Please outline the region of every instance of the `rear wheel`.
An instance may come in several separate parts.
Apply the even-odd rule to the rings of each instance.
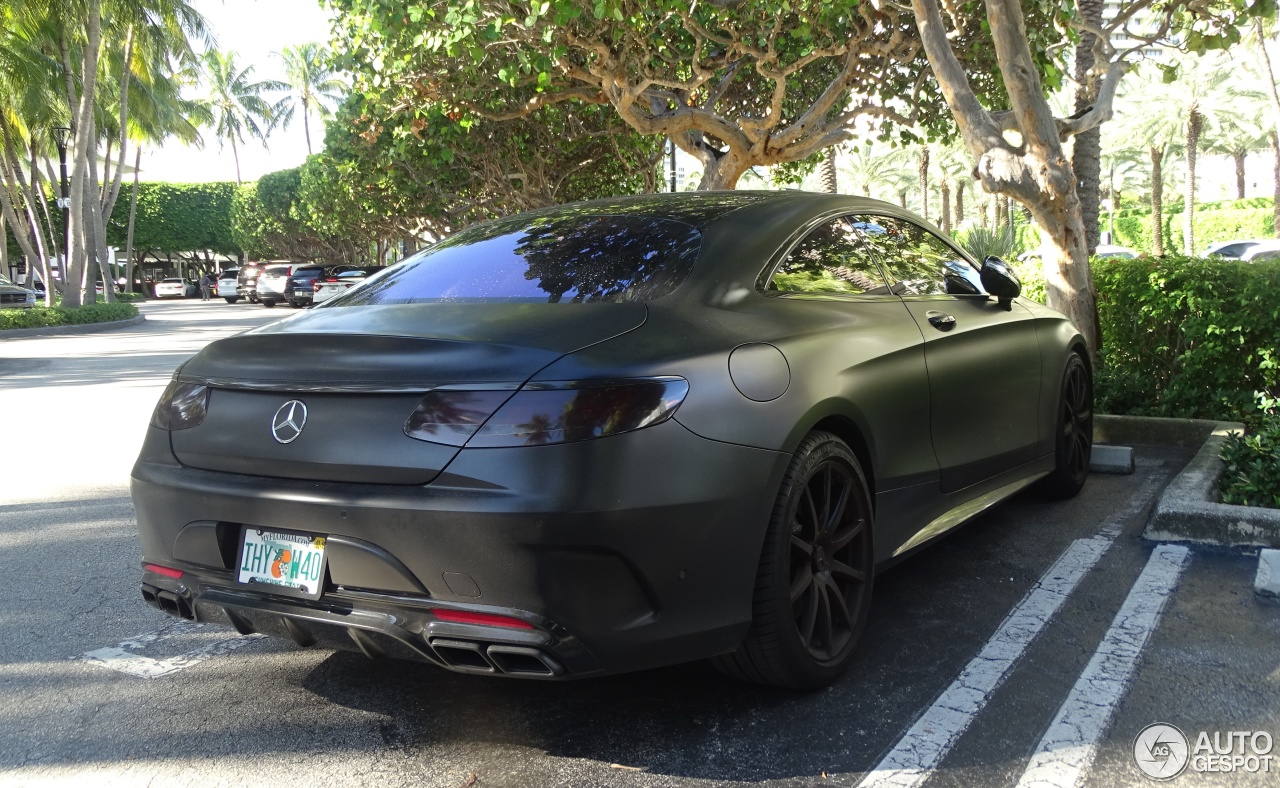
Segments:
[[[805,438],[787,470],[772,514],[759,567],[753,602],[753,623],[744,641],[735,652],[715,659],[717,667],[733,678],[789,688],[817,688],[830,683],[846,669],[866,623],[873,583],[872,516],[869,491],[858,461],[846,444],[833,434],[815,431]]]
[[[1083,487],[1087,478],[1092,443],[1093,421],[1093,394],[1091,377],[1087,366],[1079,354],[1071,353],[1064,371],[1056,422],[1055,469],[1040,482],[1040,490],[1050,497],[1067,498],[1075,496]]]
[[[225,301],[229,304],[234,304],[238,302],[238,297],[225,297]]]
[[[276,301],[267,299],[263,299],[262,304],[266,307],[270,308],[276,306]]]

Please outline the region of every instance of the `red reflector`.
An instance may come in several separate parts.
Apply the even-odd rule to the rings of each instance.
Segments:
[[[168,577],[176,579],[182,577],[184,573],[180,570],[153,564],[144,564],[143,569]]]
[[[532,625],[524,621],[511,617],[491,614],[451,610],[434,609],[432,612],[441,620],[449,622],[524,629],[533,629]]]

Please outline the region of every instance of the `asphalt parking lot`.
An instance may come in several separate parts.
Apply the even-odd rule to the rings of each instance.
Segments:
[[[877,579],[871,619],[853,670],[832,688],[808,694],[736,684],[702,663],[569,684],[478,678],[407,663],[373,663],[358,655],[315,650],[176,621],[142,604],[138,594],[139,557],[126,481],[150,411],[175,365],[214,338],[291,314],[288,309],[194,301],[146,304],[146,324],[101,334],[0,340],[0,399],[5,449],[0,459],[0,784],[137,785],[691,786],[740,784],[874,786],[1141,785],[1149,782],[1134,762],[1134,738],[1151,723],[1171,723],[1195,740],[1197,732],[1263,731],[1280,738],[1280,606],[1260,603],[1251,592],[1256,559],[1242,554],[1154,546],[1138,538],[1150,501],[1191,456],[1189,451],[1139,446],[1136,474],[1094,477],[1075,501],[1052,503],[1022,494]],[[1183,773],[1174,785],[1275,785],[1278,763],[1269,772]]]

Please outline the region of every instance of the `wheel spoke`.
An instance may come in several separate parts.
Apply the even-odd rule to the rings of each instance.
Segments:
[[[829,585],[825,583],[816,587],[820,590],[822,614],[820,621],[822,625],[822,633],[824,636],[824,642],[828,653],[832,650],[834,640],[833,636],[834,625],[833,618],[832,603],[830,598],[833,588]]]
[[[838,588],[833,588],[831,596],[833,597],[836,603],[836,611],[841,619],[847,624],[850,631],[855,627],[855,623],[847,602],[843,594],[840,593]]]
[[[806,556],[806,558],[812,555],[813,545],[794,534],[791,537],[791,544],[792,548],[798,550]]]
[[[834,533],[845,516],[852,487],[852,480],[846,477],[841,473],[843,483],[832,511],[829,515],[826,525],[826,530],[832,533]]]
[[[856,582],[861,583],[865,581],[865,573],[848,565],[836,560],[829,561],[829,568],[832,574],[848,577]]]
[[[790,599],[793,604],[802,596],[806,589],[811,588],[814,582],[814,577],[810,563],[806,561],[801,566],[800,570],[792,580],[790,588]]]
[[[809,483],[806,483],[804,490],[804,496],[807,501],[811,520],[810,521],[815,534],[820,530],[820,526],[821,520],[819,519],[815,500]]]
[[[828,526],[832,511],[832,466],[829,462],[825,465],[824,472],[824,500],[821,520],[814,523],[819,531],[825,530]]]
[[[866,526],[866,521],[863,519],[859,519],[843,531],[837,531],[833,536],[830,545],[830,547],[833,552],[841,549],[849,544],[862,533]]]
[[[818,611],[820,593],[816,584],[813,585],[813,592],[809,596],[800,630],[802,642],[811,647]]]

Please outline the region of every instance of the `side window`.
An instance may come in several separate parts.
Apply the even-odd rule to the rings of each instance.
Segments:
[[[771,278],[768,290],[781,293],[823,293],[857,295],[883,295],[889,292],[871,254],[860,244],[863,232],[843,218],[837,218],[815,229],[791,251]]]
[[[929,295],[940,294],[967,295],[983,293],[978,270],[940,238],[924,228],[904,219],[884,216],[855,217],[854,225],[865,227],[864,242],[876,250],[894,293],[902,295]]]

